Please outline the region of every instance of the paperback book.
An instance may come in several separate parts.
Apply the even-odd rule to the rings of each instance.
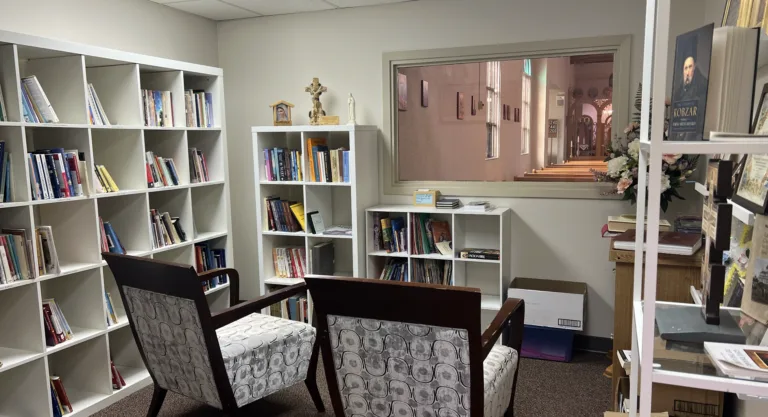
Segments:
[[[273,248],[272,252],[275,274],[277,277],[286,278],[303,278],[307,273],[306,251],[303,246],[294,246],[292,247],[283,247]]]
[[[79,150],[66,150],[62,148],[40,149],[26,155],[29,168],[30,189],[33,200],[43,200],[84,196],[83,178],[84,174],[80,169]]]
[[[38,276],[38,272],[33,263],[33,256],[32,243],[25,229],[9,229],[3,228],[0,237],[0,284],[8,284],[16,281],[23,280],[33,279]]]
[[[101,251],[104,252],[120,254],[126,254],[126,250],[120,241],[112,225],[109,221],[105,222],[99,217],[100,232],[101,240]]]
[[[111,125],[105,111],[100,101],[93,84],[89,83],[86,97],[88,110],[89,121],[90,125],[105,126]]]
[[[379,279],[383,280],[405,282],[409,282],[408,269],[408,263],[406,259],[389,258],[387,259],[380,275]]]
[[[105,291],[104,295],[106,310],[107,310],[106,315],[107,327],[112,326],[119,323],[119,319],[116,312],[115,305],[113,301],[110,293]]]
[[[278,197],[274,196],[270,196],[265,199],[265,205],[266,223],[269,231],[296,232],[305,231],[305,227],[303,215],[303,204],[293,201],[282,200]],[[302,213],[297,219],[296,213]]]
[[[145,126],[152,127],[174,127],[174,122],[172,100],[172,93],[169,91],[142,90],[142,94]]]
[[[429,259],[415,259],[413,263],[413,268],[411,282],[415,282],[433,284],[452,285],[453,281],[452,274],[452,261],[448,261]]]
[[[705,117],[707,106],[707,97],[709,82],[714,24],[710,24],[695,30],[679,35],[676,40],[671,107],[669,130],[669,139],[680,141],[698,141],[703,140]]]
[[[185,90],[185,97],[186,123],[187,127],[204,127],[209,128],[214,126],[213,103],[212,93],[208,93],[202,90]]]
[[[200,243],[195,245],[195,251],[196,267],[198,272],[202,272],[214,269],[223,268],[227,268],[226,259],[226,250],[211,248],[208,243]],[[203,290],[206,291],[210,290],[228,282],[228,278],[226,274],[222,274],[214,277],[202,283]]]
[[[300,151],[283,148],[268,148],[263,150],[265,175],[266,181],[303,181],[302,166],[302,155]]]
[[[22,78],[20,87],[22,96],[23,114],[24,118],[27,123],[59,123],[59,119],[36,76],[32,75],[27,77]]]
[[[60,267],[54,240],[53,232],[51,226],[39,226],[35,228],[37,252],[38,254],[37,258],[38,262],[37,268],[38,270],[38,275],[56,274],[60,273]]]
[[[156,249],[184,242],[188,240],[178,217],[171,217],[168,212],[160,212],[155,209],[150,209],[150,223],[153,240],[153,247]]]
[[[412,253],[417,254],[430,254],[441,253],[437,246],[437,243],[444,242],[451,242],[452,240],[450,223],[447,221],[432,219],[428,213],[411,213],[411,224],[413,228],[411,235],[412,242],[411,247]]]
[[[496,249],[476,249],[468,248],[461,250],[459,254],[460,258],[469,259],[495,260],[500,260],[500,251]]]
[[[331,150],[327,145],[326,139],[322,138],[309,138],[307,141],[307,152],[309,159],[309,177],[311,182],[349,182],[350,165],[349,163],[350,151],[343,147]]]
[[[7,149],[5,141],[0,141],[0,203],[15,201],[15,198],[13,185],[14,181],[13,174],[11,153]]]
[[[61,416],[72,413],[74,411],[71,403],[68,397],[62,381],[59,376],[49,376],[51,391],[52,403],[54,416]]]
[[[42,307],[44,322],[46,346],[54,346],[72,339],[74,334],[66,319],[64,314],[54,299],[44,299],[42,302]]]
[[[154,188],[166,186],[175,186],[180,184],[178,173],[175,166],[174,160],[171,158],[165,158],[157,156],[151,151],[147,151],[145,155],[145,160],[147,176],[147,184],[149,188]]]
[[[209,173],[205,156],[202,150],[195,148],[190,148],[189,151],[190,177],[192,183],[201,183],[210,181]]]

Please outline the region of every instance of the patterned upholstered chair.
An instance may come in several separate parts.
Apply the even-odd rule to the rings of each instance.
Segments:
[[[506,301],[488,329],[481,335],[481,293],[478,289],[363,279],[309,276],[304,278],[313,299],[325,369],[334,410],[337,417],[489,417],[512,416],[524,317],[524,304],[522,300],[510,299]],[[495,344],[504,333],[503,344]]]
[[[238,300],[239,274],[232,268],[211,270],[198,274],[193,267],[128,256],[103,253],[116,280],[132,331],[143,360],[154,382],[154,394],[147,416],[156,417],[169,390],[225,411],[228,415],[238,415],[241,407],[291,385],[304,381],[318,410],[324,410],[315,379],[319,346],[315,343],[316,331],[311,325],[260,314],[261,309],[300,292],[306,288],[304,284],[295,285],[245,303]],[[230,308],[212,315],[200,283],[225,273],[230,279]]]

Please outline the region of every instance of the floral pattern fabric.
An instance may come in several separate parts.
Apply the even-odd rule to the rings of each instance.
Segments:
[[[221,402],[217,392],[206,346],[196,307],[192,300],[157,293],[128,286],[123,286],[128,305],[128,311],[135,324],[140,343],[147,359],[147,365],[155,377],[158,386],[221,409]]]
[[[469,348],[466,330],[404,323],[363,319],[328,315],[328,323],[336,375],[347,417],[468,417],[470,410]],[[495,346],[484,363],[485,417],[501,417],[509,404],[517,362],[517,352],[508,347]]]
[[[309,364],[316,335],[315,329],[308,324],[255,313],[217,329],[217,334],[227,372],[238,407],[242,406],[306,379]]]

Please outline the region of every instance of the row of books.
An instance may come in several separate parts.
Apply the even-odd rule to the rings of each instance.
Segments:
[[[84,191],[82,176],[86,171],[81,171],[81,167],[85,168],[84,159],[84,154],[74,150],[65,150],[61,148],[55,148],[35,151],[26,155],[29,168],[29,173],[32,196],[34,200],[42,200],[84,196]]]
[[[306,251],[304,247],[279,247],[272,250],[275,275],[282,278],[303,278],[307,272]]]
[[[171,91],[162,91],[143,89],[142,91],[145,126],[154,127],[174,127],[172,97]]]
[[[25,121],[29,123],[59,123],[59,119],[36,76],[32,75],[27,77],[22,78],[20,87],[22,95],[23,114]]]
[[[94,170],[96,177],[97,181],[95,182],[96,186],[96,193],[105,193],[118,192],[119,188],[116,183],[107,169],[104,165],[96,165]]]
[[[15,200],[15,196],[13,192],[13,187],[11,163],[11,153],[7,151],[5,141],[0,141],[0,203],[5,202],[11,202]],[[1,96],[0,100],[2,100]]]
[[[73,338],[74,334],[59,306],[54,299],[45,299],[42,303],[42,308],[44,320],[46,346],[55,346]]]
[[[302,168],[302,156],[300,151],[282,148],[263,149],[264,159],[265,175],[266,181],[303,181]]]
[[[206,243],[195,244],[195,255],[197,271],[200,272],[221,268],[226,268],[226,249],[213,249]],[[204,291],[207,291],[228,282],[228,278],[226,274],[222,274],[204,282],[202,284]]]
[[[105,126],[111,125],[92,83],[88,83],[88,89],[87,102],[89,121],[91,125]]]
[[[379,279],[393,281],[408,282],[408,263],[406,259],[388,258],[385,264]]]
[[[452,261],[446,261],[430,259],[416,259],[412,265],[412,277],[411,282],[415,282],[433,284],[452,285]]]
[[[186,122],[188,127],[213,127],[214,123],[212,95],[201,90],[185,90],[185,98]]]
[[[189,148],[189,159],[191,179],[191,183],[201,183],[210,181],[209,173],[205,156],[202,150],[195,148]]]
[[[64,415],[72,413],[74,411],[71,403],[64,388],[63,382],[59,376],[50,376],[50,387],[53,412],[53,417],[60,417]]]
[[[99,216],[101,243],[101,252],[105,252],[121,254],[125,254],[126,250],[120,241],[113,227],[109,221],[105,221]]]
[[[165,158],[157,156],[151,151],[147,151],[145,155],[147,182],[149,188],[154,188],[158,187],[179,185],[179,179],[175,164],[172,158]]]
[[[3,228],[0,237],[0,284],[6,284],[21,280],[33,279],[37,276],[33,261],[32,240],[27,238],[26,230],[22,229],[9,229]]]
[[[302,203],[298,203],[294,201],[282,200],[278,197],[274,196],[270,196],[265,199],[265,205],[266,209],[268,226],[270,231],[299,232],[305,230],[304,217],[304,208]]]
[[[156,249],[187,241],[186,235],[182,227],[179,217],[171,217],[168,212],[159,213],[156,209],[150,209],[150,215],[151,227],[153,238],[153,247]]]
[[[115,365],[113,361],[110,361],[110,368],[111,372],[112,382],[113,389],[118,390],[126,386],[127,385],[124,379]]]
[[[119,319],[114,306],[115,306],[110,293],[105,291],[104,294],[106,309],[107,309],[106,316],[107,325],[108,327],[119,323]]]
[[[412,237],[412,243],[411,247],[414,254],[429,254],[440,253],[444,255],[453,254],[447,245],[452,241],[451,232],[451,228],[449,222],[432,219],[427,213],[411,213]],[[444,243],[440,245],[437,244]]]
[[[389,253],[394,252],[407,252],[407,247],[408,235],[405,220],[401,217],[392,218],[386,217],[382,217],[382,213],[374,213],[374,222],[377,226],[374,227],[374,250],[384,250]]]
[[[309,321],[309,311],[307,297],[303,295],[297,295],[281,301],[281,302],[273,304],[270,308],[270,315],[286,319],[308,323]]]
[[[309,180],[315,182],[349,182],[349,151],[343,147],[338,149],[330,150],[324,138],[311,138],[307,140],[307,150],[309,169]]]
[[[10,121],[7,110],[2,89],[2,86],[0,86],[0,122],[6,121]]]

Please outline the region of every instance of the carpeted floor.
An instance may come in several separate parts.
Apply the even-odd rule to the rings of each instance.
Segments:
[[[563,363],[526,359],[522,358],[515,404],[515,417],[564,417],[568,416],[591,417],[600,417],[611,405],[610,379],[602,375],[609,362],[604,354],[586,353],[575,353],[572,363]],[[318,374],[318,383],[327,410],[325,414],[321,414],[316,411],[304,384],[298,384],[249,405],[248,409],[254,416],[273,417],[332,416],[331,405],[321,364]],[[169,392],[159,415],[165,417],[196,417],[221,416],[220,412],[214,409]],[[145,417],[152,394],[152,388],[148,387],[96,414],[97,417]]]

